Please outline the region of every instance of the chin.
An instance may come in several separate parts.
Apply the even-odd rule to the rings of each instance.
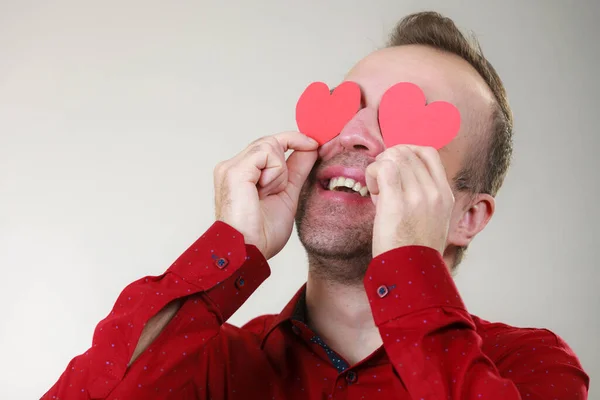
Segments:
[[[299,238],[301,242],[310,256],[329,259],[346,259],[372,257],[372,236],[374,215],[366,210],[359,213],[353,212],[342,204],[324,202],[314,192],[302,194],[300,198],[296,220],[296,225]]]

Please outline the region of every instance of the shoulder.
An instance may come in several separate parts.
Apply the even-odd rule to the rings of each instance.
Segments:
[[[261,337],[271,328],[275,321],[279,316],[278,314],[265,314],[257,317],[244,324],[241,329]]]
[[[544,344],[548,344],[557,345],[561,347],[568,347],[564,341],[557,335],[551,331],[544,328],[522,327],[517,327],[499,322],[491,322],[472,315],[477,331],[482,338],[484,346],[500,347],[498,345],[509,343],[533,343],[537,341]]]
[[[581,368],[579,361],[574,352],[562,338],[550,330],[542,328],[518,327],[498,322],[490,322],[472,315],[477,331],[482,340],[481,346],[484,353],[499,367],[520,363],[533,368],[555,364],[565,363]],[[535,361],[537,365],[531,363]]]
[[[519,328],[502,323],[486,321],[472,315],[478,335],[481,339],[481,348],[483,352],[493,363],[501,376],[518,384],[521,393],[543,393],[547,395],[543,398],[553,398],[586,399],[589,388],[589,378],[576,355],[563,339],[548,329],[532,328]],[[562,397],[558,395],[557,388],[561,389]]]
[[[227,323],[223,324],[221,327],[221,336],[225,336],[230,339],[241,338],[249,339],[250,338],[261,340],[267,332],[276,321],[275,321],[278,316],[277,314],[266,314],[254,318],[240,327]]]

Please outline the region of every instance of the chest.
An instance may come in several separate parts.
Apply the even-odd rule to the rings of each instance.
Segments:
[[[387,359],[373,357],[353,366],[336,366],[336,358],[327,353],[326,349],[309,345],[295,346],[283,344],[280,348],[266,350],[258,348],[251,350],[244,357],[240,357],[242,349],[230,349],[239,356],[228,360],[223,358],[225,353],[211,354],[208,368],[209,378],[202,381],[206,387],[201,387],[199,392],[207,395],[201,399],[284,399],[288,400],[325,399],[410,399],[409,395]],[[247,345],[243,351],[248,351]]]

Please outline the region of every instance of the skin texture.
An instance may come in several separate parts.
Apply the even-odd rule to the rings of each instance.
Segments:
[[[379,101],[386,90],[397,82],[407,81],[415,83],[422,88],[429,102],[440,100],[451,102],[460,110],[462,118],[461,130],[455,139],[439,152],[449,183],[456,176],[473,144],[485,139],[491,116],[491,108],[494,102],[492,93],[476,71],[465,61],[456,56],[423,46],[403,46],[376,51],[362,60],[346,75],[346,80],[357,82],[362,88],[364,106],[346,126],[338,136],[320,148],[317,163],[302,190],[296,219],[299,236],[309,255],[311,274],[322,275],[327,279],[360,284],[371,257],[375,205],[367,204],[349,209],[341,204],[329,204],[315,195],[315,177],[319,172],[333,165],[352,166],[364,169],[376,159],[385,149],[377,121],[377,112]],[[455,193],[455,205],[451,215],[450,228],[444,253],[447,247],[467,245],[479,231],[483,229],[493,213],[494,201],[491,196],[477,195],[473,200],[467,193]],[[451,251],[445,258],[448,264],[452,263]]]
[[[476,148],[475,144],[485,142],[494,102],[492,93],[476,71],[465,61],[456,56],[423,46],[403,46],[376,51],[359,62],[346,76],[346,80],[356,81],[362,88],[364,106],[338,136],[319,149],[317,162],[302,190],[296,220],[300,239],[307,251],[309,259],[309,274],[307,286],[307,303],[309,324],[331,347],[352,362],[359,362],[383,344],[371,314],[362,279],[373,256],[402,245],[419,244],[436,248],[442,253],[447,264],[452,265],[455,246],[466,246],[484,228],[494,212],[494,200],[490,195],[453,192],[449,199],[448,192],[467,155]],[[430,161],[426,162],[412,149],[402,146],[385,149],[377,121],[377,108],[382,95],[390,86],[402,81],[413,82],[422,88],[429,102],[443,100],[452,103],[460,110],[462,118],[461,130],[454,141],[440,151],[437,161],[429,149],[422,148]],[[318,194],[316,176],[328,167],[339,165],[372,170],[382,157],[388,165],[376,169],[388,171],[379,181],[388,181],[390,190],[384,208],[368,202],[355,205],[333,204]],[[409,191],[394,190],[394,185],[402,186],[403,175],[408,177],[407,169],[413,172],[433,171],[435,184],[411,185]],[[446,175],[445,183],[439,180],[440,169]],[[390,237],[387,243],[377,243]]]

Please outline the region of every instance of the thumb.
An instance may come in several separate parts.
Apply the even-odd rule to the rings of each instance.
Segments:
[[[288,173],[288,183],[286,186],[285,191],[290,198],[296,203],[298,200],[301,189],[318,157],[318,154],[316,150],[312,151],[300,151],[296,150],[288,158],[286,162]]]

